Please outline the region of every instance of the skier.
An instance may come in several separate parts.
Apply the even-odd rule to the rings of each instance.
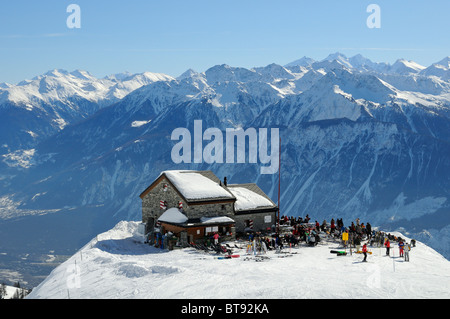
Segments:
[[[278,252],[282,252],[281,251],[283,248],[282,240],[281,239],[279,235],[280,234],[276,234],[275,242],[276,244],[276,249]]]
[[[160,247],[162,251],[166,246],[167,248],[167,234],[163,234],[165,235],[162,235],[161,239],[161,243]]]
[[[343,219],[341,218],[339,219],[337,219],[337,227],[340,231],[344,226]]]
[[[327,224],[326,220],[324,220],[321,226],[321,230],[324,232],[326,232],[327,228]]]
[[[216,232],[213,237],[214,238],[214,242],[216,246],[219,242],[219,234]]]
[[[399,247],[399,251],[400,257],[404,257],[404,247],[405,245],[401,239],[398,245]]]
[[[354,240],[354,244],[356,247],[357,252],[362,251],[360,250],[361,244],[361,237],[358,235],[357,235]]]
[[[160,232],[157,232],[155,238],[156,236],[155,246],[156,248],[160,248],[162,245],[162,236]]]
[[[330,233],[333,234],[335,230],[335,223],[334,219],[331,219],[330,229]]]
[[[365,243],[362,248],[362,252],[364,255],[364,257],[363,262],[367,262],[367,247]]]
[[[315,234],[310,234],[313,236],[310,236],[309,241],[309,245],[311,246],[315,246],[316,244],[316,239],[315,235],[316,236]]]
[[[409,252],[411,248],[410,244],[406,243],[405,248],[404,260],[408,262],[409,262]]]
[[[371,224],[368,222],[367,221],[366,228],[366,232],[369,239],[372,237],[372,231]]]
[[[363,235],[362,234],[362,228],[360,224],[357,224],[355,227],[355,233],[359,236]]]
[[[352,221],[350,228],[350,233],[352,233],[356,232],[356,227]]]
[[[386,239],[385,243],[384,244],[385,248],[386,246],[386,256],[387,256],[391,255],[389,253],[390,247],[390,243],[389,239]]]

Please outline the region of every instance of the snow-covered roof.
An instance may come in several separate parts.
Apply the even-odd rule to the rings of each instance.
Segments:
[[[235,199],[232,194],[219,184],[218,178],[210,171],[198,171],[176,170],[171,170],[162,172],[183,196],[187,200],[221,199]]]
[[[216,217],[202,217],[200,218],[200,222],[203,224],[209,224],[226,223],[235,223],[235,222],[232,218],[225,216],[218,216]]]
[[[187,216],[180,212],[179,209],[175,208],[170,208],[162,214],[159,218],[158,221],[163,222],[179,224],[185,223],[188,219]]]
[[[158,219],[159,222],[163,222],[173,224],[185,224],[189,226],[204,224],[202,225],[209,224],[236,223],[233,219],[227,216],[203,217],[199,219],[195,219],[189,220],[187,216],[182,213],[179,209],[175,208],[170,208],[162,214]]]
[[[229,191],[235,196],[236,200],[234,205],[236,211],[241,211],[258,209],[265,208],[272,208],[277,207],[256,184],[233,184],[228,186]]]
[[[142,199],[164,176],[188,202],[198,202],[215,200],[230,200],[234,201],[234,207],[236,212],[242,212],[250,210],[269,209],[276,209],[277,205],[254,183],[240,184],[229,184],[225,186],[220,183],[220,179],[210,171],[178,170],[168,170],[162,172],[152,185],[149,186],[141,195]]]

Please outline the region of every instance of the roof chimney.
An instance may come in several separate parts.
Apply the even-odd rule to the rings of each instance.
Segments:
[[[224,177],[224,185],[227,186],[227,177]]]

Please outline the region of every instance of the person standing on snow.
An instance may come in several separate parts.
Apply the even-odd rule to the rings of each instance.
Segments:
[[[385,241],[384,245],[386,248],[386,256],[387,256],[391,255],[389,254],[390,248],[390,243],[389,239],[386,239],[386,243]]]
[[[219,234],[216,232],[213,237],[214,238],[214,242],[216,246],[219,242]]]
[[[354,242],[355,247],[357,251],[358,252],[362,250],[360,250],[361,246],[361,237],[358,235],[356,235],[353,242]]]
[[[335,223],[334,219],[331,219],[330,228],[330,233],[333,234],[334,234],[335,229],[336,225],[335,227]]]
[[[368,221],[366,225],[366,230],[368,238],[370,239],[372,236],[372,230],[371,225]]]
[[[408,262],[409,262],[409,252],[411,248],[410,244],[406,243],[405,248],[404,260]]]
[[[315,224],[316,232],[320,232],[320,225],[318,221],[316,219]]]
[[[365,243],[362,248],[362,252],[364,255],[364,257],[363,262],[367,262],[367,247]]]
[[[398,245],[399,247],[399,249],[400,257],[404,257],[404,247],[405,245],[401,239]]]

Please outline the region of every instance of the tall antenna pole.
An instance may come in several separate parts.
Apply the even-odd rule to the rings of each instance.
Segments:
[[[280,227],[280,193],[281,175],[281,139],[280,137],[279,144],[279,173],[278,198],[278,228],[277,232],[279,233]]]

